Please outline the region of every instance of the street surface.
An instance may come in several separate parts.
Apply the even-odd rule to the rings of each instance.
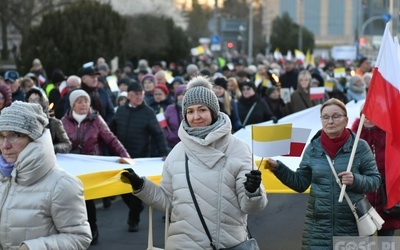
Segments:
[[[301,248],[301,233],[304,220],[305,209],[308,198],[308,194],[268,194],[269,203],[266,208],[258,214],[249,216],[249,226],[251,233],[257,240],[259,245],[262,250],[292,250]],[[125,250],[143,250],[147,249],[148,235],[148,207],[141,213],[140,231],[135,233],[129,233],[126,222],[128,214],[128,208],[118,196],[113,202],[112,206],[108,209],[103,209],[101,199],[97,204],[97,221],[99,228],[99,239],[98,244],[89,248],[89,250],[108,250],[112,249]],[[162,219],[163,214],[159,211],[154,210],[153,219],[153,231],[154,247],[164,248],[164,223]]]

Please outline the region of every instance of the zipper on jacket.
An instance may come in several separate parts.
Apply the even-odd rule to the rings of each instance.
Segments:
[[[2,198],[0,210],[0,216],[1,214],[1,213],[3,210],[4,205],[9,193],[9,191],[11,187],[11,185],[12,177],[10,177],[8,181],[7,188],[5,192],[5,194],[3,198]],[[1,216],[0,219],[1,221]]]
[[[219,197],[218,201],[217,212],[218,210],[217,217],[217,225],[216,229],[217,233],[216,240],[216,246],[220,247],[220,238],[221,216],[221,212],[222,195],[223,177],[223,173],[225,169],[225,166],[227,161],[226,157],[224,163],[219,173],[219,178],[218,197]]]

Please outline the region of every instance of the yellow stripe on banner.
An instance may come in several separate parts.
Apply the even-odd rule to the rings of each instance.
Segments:
[[[265,126],[252,126],[252,138],[254,141],[263,142],[275,141],[282,140],[291,139],[292,131],[292,124],[279,124],[281,125]]]
[[[83,185],[84,190],[84,194],[85,200],[89,200],[129,193],[133,192],[131,185],[121,181],[121,173],[126,170],[111,170],[109,171],[96,172],[77,176],[81,181]],[[145,177],[158,184],[160,183],[161,175],[157,176],[149,176]]]

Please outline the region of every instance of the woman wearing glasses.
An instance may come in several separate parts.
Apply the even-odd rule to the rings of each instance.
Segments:
[[[82,184],[78,179],[61,170],[57,164],[49,130],[45,128],[48,123],[48,119],[39,104],[34,104],[17,101],[1,111],[0,120],[0,147],[2,154],[0,158],[0,240],[0,249],[4,250],[11,249],[87,249],[91,241],[91,234],[84,201]]]
[[[358,230],[354,216],[346,200],[340,203],[338,201],[341,189],[336,182],[328,161],[327,156],[332,160],[335,169],[342,183],[347,185],[346,192],[354,203],[362,199],[365,193],[374,191],[379,187],[381,180],[373,155],[367,143],[361,139],[358,143],[351,171],[346,171],[356,135],[350,130],[346,128],[348,121],[346,106],[340,100],[332,98],[323,104],[320,111],[322,128],[311,140],[304,153],[298,169],[294,172],[282,162],[269,159],[267,166],[283,184],[298,192],[305,192],[311,184],[310,196],[306,210],[306,216],[303,231],[302,249],[332,249],[332,236],[358,236]]]

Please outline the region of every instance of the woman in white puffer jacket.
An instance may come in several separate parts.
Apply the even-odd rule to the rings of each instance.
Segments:
[[[16,101],[9,107],[2,110],[0,117],[0,147],[2,154],[0,158],[0,249],[4,250],[13,249],[59,249],[68,250],[87,249],[91,241],[91,234],[84,201],[82,184],[77,178],[70,175],[58,167],[49,130],[44,127],[48,124],[48,119],[39,104],[24,103]]]
[[[249,147],[245,142],[231,134],[231,123],[227,115],[219,111],[218,99],[211,88],[211,84],[205,77],[195,77],[189,83],[182,104],[184,118],[178,132],[181,141],[172,149],[165,162],[161,181],[159,186],[144,178],[140,178],[132,170],[123,174],[122,180],[131,183],[134,190],[134,194],[150,206],[163,211],[168,209],[171,214],[171,221],[167,234],[165,249],[177,250],[182,249],[211,249],[210,243],[199,217],[189,190],[186,175],[185,164],[186,166],[185,153],[188,158],[187,162],[191,183],[195,196],[216,249],[226,248],[238,245],[247,239],[247,214],[255,213],[264,209],[267,203],[267,199],[264,187],[261,183],[261,172],[253,169],[252,154]]]

